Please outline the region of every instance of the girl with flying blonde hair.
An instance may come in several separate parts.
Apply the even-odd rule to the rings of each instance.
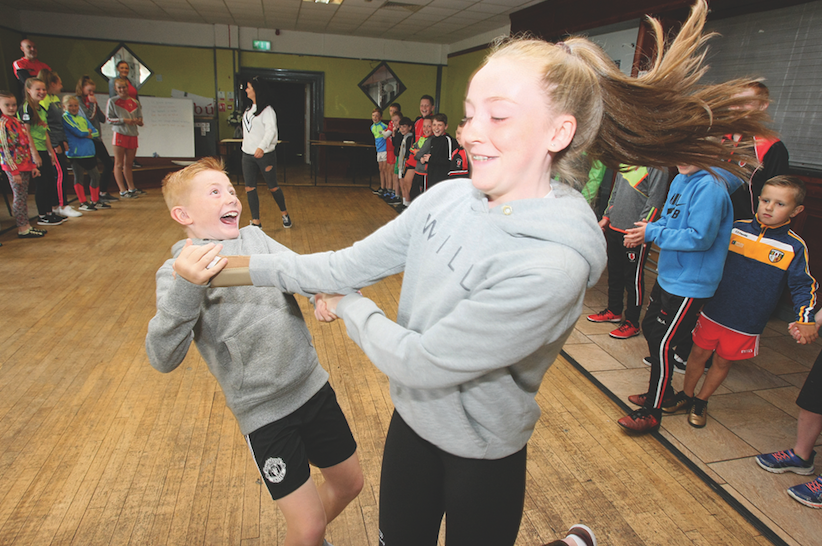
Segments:
[[[544,376],[580,317],[585,290],[596,283],[606,263],[605,241],[594,215],[578,191],[593,158],[618,169],[620,164],[651,166],[683,164],[742,171],[719,141],[725,133],[763,134],[762,115],[736,108],[743,100],[731,98],[744,82],[702,86],[705,2],[699,0],[665,55],[660,25],[652,20],[659,53],[646,73],[638,78],[625,77],[599,47],[584,38],[571,38],[557,44],[526,38],[508,39],[495,46],[469,83],[465,104],[466,123],[461,134],[472,166],[472,178],[445,181],[419,197],[404,213],[349,249],[319,254],[234,257],[225,262],[230,267],[248,266],[252,283],[307,295],[323,292],[343,295],[318,298],[317,315],[323,320],[343,318],[349,335],[388,378],[395,411],[386,437],[380,488],[380,545],[435,545],[443,515],[448,546],[476,544],[514,545],[524,504],[527,444],[541,412],[535,398]],[[396,322],[386,317],[374,302],[355,291],[401,271],[404,275]],[[734,160],[754,161],[751,150],[736,150]],[[201,260],[205,269],[220,249],[214,246]]]

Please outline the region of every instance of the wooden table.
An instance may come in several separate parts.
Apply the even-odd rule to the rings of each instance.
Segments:
[[[376,151],[376,146],[373,144],[364,144],[351,141],[343,141],[311,140],[310,142],[313,151],[323,147],[339,148],[350,151],[356,159],[358,150],[363,151],[368,149]],[[314,185],[317,185],[317,171],[319,167],[318,163],[317,154],[313,154],[315,157],[312,166],[314,177]],[[356,166],[352,170],[352,183],[356,183],[356,174],[357,170]],[[328,184],[328,166],[326,160],[325,179],[325,183]],[[376,157],[373,153],[371,156],[374,161],[376,161]],[[370,174],[369,176],[369,186],[370,184]]]
[[[224,146],[227,151],[224,155],[221,148],[221,155],[226,157],[226,163],[228,166],[231,150],[234,148],[240,148],[244,139],[238,138],[231,138],[227,139],[222,139],[220,142],[221,147]],[[278,156],[278,164],[282,164],[283,175],[282,176],[282,182],[286,183],[287,178],[286,173],[286,167],[285,162],[281,161]],[[279,145],[289,141],[279,140],[277,142],[278,146],[275,150],[275,152],[279,149]],[[237,175],[237,181],[239,184],[239,172]],[[231,174],[229,169],[229,178]],[[240,167],[240,172],[243,170]]]

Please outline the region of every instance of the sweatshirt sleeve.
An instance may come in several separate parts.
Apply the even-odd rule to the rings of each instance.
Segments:
[[[662,218],[659,222],[651,223],[646,226],[645,238],[646,242],[655,242],[661,250],[692,251],[702,252],[710,249],[718,235],[722,214],[722,207],[725,199],[729,199],[725,186],[717,183],[708,183],[692,194],[692,200],[688,205],[687,227],[681,228],[677,227],[667,228],[666,218]]]
[[[444,138],[440,138],[432,139],[430,150],[431,156],[428,164],[437,165],[441,167],[450,168],[452,154],[455,147],[451,136],[446,134]]]
[[[500,371],[521,362],[544,346],[561,340],[562,336],[571,329],[579,313],[573,313],[579,296],[585,289],[586,275],[570,275],[562,269],[542,266],[531,268],[487,286],[458,303],[454,309],[424,332],[410,330],[387,318],[373,301],[355,294],[346,296],[337,306],[337,315],[344,319],[348,334],[376,366],[392,380],[410,388],[431,389],[457,386],[495,371]],[[562,290],[550,290],[545,287],[562,287]]]
[[[647,199],[640,216],[639,220],[650,222],[657,220],[660,216],[661,209],[664,204],[667,194],[667,183],[668,175],[667,171],[655,168],[650,168],[647,180],[648,185],[647,192]]]
[[[157,293],[157,312],[149,323],[146,339],[146,350],[151,366],[164,373],[171,372],[183,361],[194,338],[194,328],[200,316],[200,308],[208,287],[193,284],[178,276],[174,279],[172,266],[173,260],[168,260],[156,273]]]
[[[384,278],[404,270],[407,250],[410,237],[409,228],[411,211],[409,210],[361,241],[348,248],[340,251],[301,255],[291,252],[284,252],[274,255],[253,255],[250,260],[250,275],[255,286],[274,286],[285,292],[296,293],[309,297],[317,293],[348,294],[358,289],[375,283]]]
[[[124,121],[120,118],[118,113],[114,98],[110,98],[107,102],[106,109],[106,118],[108,123],[112,125],[124,125]]]
[[[86,131],[81,131],[77,125],[75,120],[69,115],[62,116],[62,121],[65,132],[75,137],[80,138],[85,138],[90,134]]]
[[[432,138],[428,137],[416,153],[414,158],[418,161],[420,161],[424,155],[428,154],[430,151]]]
[[[267,106],[260,115],[265,131],[263,137],[256,147],[264,150],[274,144],[276,145],[276,141],[278,140],[278,132],[276,114],[271,106]]]
[[[800,251],[795,253],[794,258],[788,268],[788,284],[797,318],[796,322],[805,324],[814,323],[814,308],[817,303],[818,282],[811,274],[808,263],[808,252],[804,241],[796,237],[802,243]]]

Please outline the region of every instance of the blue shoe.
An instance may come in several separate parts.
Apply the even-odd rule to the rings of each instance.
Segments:
[[[792,487],[787,490],[788,494],[797,501],[809,507],[818,509],[822,507],[822,476],[820,476],[810,482]]]
[[[814,458],[817,453],[813,450],[809,461],[806,461],[796,455],[792,449],[782,451],[756,456],[756,462],[762,468],[773,473],[779,473],[792,472],[802,475],[810,475],[814,473]]]

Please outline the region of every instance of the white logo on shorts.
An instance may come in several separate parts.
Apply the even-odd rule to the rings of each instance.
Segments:
[[[267,480],[273,483],[278,483],[282,482],[286,474],[286,466],[284,462],[281,458],[270,458],[266,460],[263,470],[263,473]]]

